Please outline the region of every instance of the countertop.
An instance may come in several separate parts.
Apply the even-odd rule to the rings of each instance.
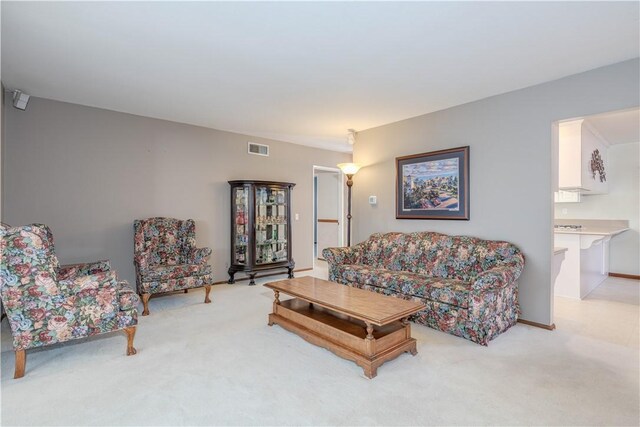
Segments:
[[[614,236],[623,232],[629,230],[629,228],[599,227],[583,227],[582,229],[576,230],[554,229],[554,233],[559,234],[570,234],[591,235]]]
[[[555,225],[582,225],[581,229],[574,230],[570,229],[558,229],[554,228],[554,233],[561,234],[596,235],[597,236],[615,236],[625,231],[629,230],[629,220],[601,220],[579,219],[555,219]]]

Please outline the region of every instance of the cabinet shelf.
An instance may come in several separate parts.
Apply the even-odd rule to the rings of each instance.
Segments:
[[[270,241],[257,242],[256,245],[260,246],[262,245],[266,245],[283,244],[288,242],[285,240],[281,240],[273,241],[274,240]]]
[[[235,274],[239,272],[245,273],[249,276],[251,285],[255,284],[254,278],[259,271],[274,269],[285,269],[291,279],[295,264],[292,257],[291,242],[291,192],[295,184],[283,182],[239,180],[229,181],[231,192],[231,260],[229,270],[229,283],[235,283]]]

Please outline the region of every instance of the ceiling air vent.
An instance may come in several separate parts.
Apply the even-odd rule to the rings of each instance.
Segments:
[[[267,145],[259,144],[251,142],[248,142],[248,153],[251,154],[265,156],[269,156],[269,146]]]

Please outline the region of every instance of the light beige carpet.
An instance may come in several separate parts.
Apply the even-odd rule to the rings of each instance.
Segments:
[[[266,326],[273,294],[262,286],[224,285],[213,287],[213,304],[202,305],[203,290],[150,300],[151,316],[141,318],[136,338],[137,356],[125,357],[126,336],[118,333],[28,353],[26,377],[12,380],[14,358],[7,321],[2,321],[2,425],[465,425],[498,424],[521,425],[635,425],[639,424],[638,313],[638,282],[612,281],[592,299],[577,303],[558,301],[558,330],[551,332],[519,324],[492,342],[488,348],[421,326],[413,325],[419,353],[416,357],[405,354],[381,367],[375,380],[367,380],[359,367],[276,326]]]

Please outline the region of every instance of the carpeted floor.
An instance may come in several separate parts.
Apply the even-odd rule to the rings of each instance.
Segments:
[[[558,330],[551,332],[519,324],[485,347],[421,326],[413,325],[419,353],[414,358],[407,354],[380,367],[376,379],[367,380],[359,367],[276,326],[266,326],[272,302],[272,292],[261,286],[248,287],[244,284],[214,286],[212,305],[201,304],[205,293],[200,290],[150,300],[151,316],[141,318],[136,338],[137,356],[125,357],[126,338],[122,332],[28,353],[26,376],[19,380],[12,379],[14,359],[7,321],[2,321],[2,425],[470,425],[522,424],[551,425],[635,425],[639,424],[638,281],[610,280],[590,298],[581,302],[556,300]]]

